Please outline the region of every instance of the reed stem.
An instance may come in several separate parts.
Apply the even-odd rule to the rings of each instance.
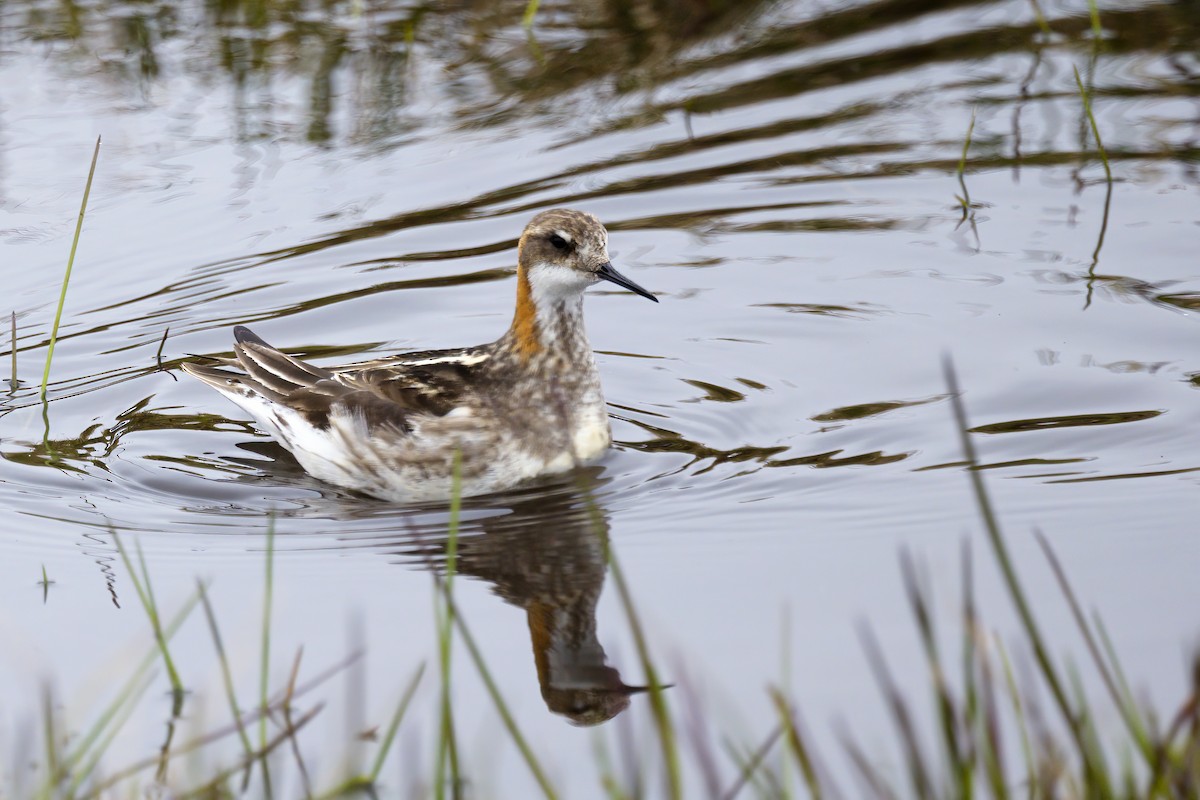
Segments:
[[[40,396],[43,401],[46,399],[47,389],[51,366],[69,283],[89,197],[102,138],[98,136],[93,154],[70,251],[59,300],[50,336],[46,361],[41,385]]]

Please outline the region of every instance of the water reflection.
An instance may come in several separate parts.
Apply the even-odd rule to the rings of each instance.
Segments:
[[[503,506],[490,506],[486,516],[468,525],[471,532],[459,538],[456,571],[488,582],[497,596],[524,611],[527,617],[534,664],[543,699],[550,711],[565,716],[575,725],[594,725],[610,720],[629,706],[631,695],[644,691],[646,687],[626,685],[617,669],[610,665],[597,633],[597,605],[604,586],[607,569],[608,519],[604,511],[595,505],[593,490],[599,484],[595,470],[579,474],[578,481],[554,485]],[[445,531],[408,533],[387,552],[440,571],[445,567]]]
[[[598,725],[628,708],[631,696],[647,688],[625,683],[618,669],[611,665],[597,634],[597,609],[608,571],[609,521],[603,489],[610,480],[601,465],[578,469],[573,475],[498,494],[464,498],[455,572],[488,582],[497,596],[526,613],[536,676],[547,708],[578,725]],[[398,507],[318,482],[303,471],[292,456],[272,441],[245,443],[241,447],[263,459],[228,459],[254,473],[236,473],[229,478],[236,483],[310,489],[314,497],[290,497],[291,508],[279,510],[279,519],[323,520],[342,530],[333,545],[316,545],[314,549],[367,550],[441,573],[446,567],[447,506],[436,503]],[[228,507],[212,508],[213,513],[226,516]]]

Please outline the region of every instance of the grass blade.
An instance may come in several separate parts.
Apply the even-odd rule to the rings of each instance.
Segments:
[[[539,8],[540,0],[529,0],[522,17],[522,25],[527,30],[531,29],[534,23],[535,18]]]
[[[218,627],[217,622],[208,598],[206,588],[203,582],[197,580],[197,590],[218,656],[227,700],[234,719],[237,724],[237,730],[244,752],[248,755],[254,751],[244,726],[241,721],[242,713],[238,704],[228,659]]]
[[[653,717],[660,742],[666,774],[668,796],[675,800],[682,797],[682,784],[675,732],[666,703],[664,691],[669,685],[662,684],[650,656],[646,638],[629,589],[614,551],[609,545],[606,528],[598,507],[586,491],[584,495],[594,531],[604,546],[610,571],[634,639],[635,646],[645,675]]]
[[[395,711],[379,747],[375,762],[369,775],[369,783],[372,785],[376,784],[395,736],[424,673],[425,666],[423,662],[414,673],[407,686]]]
[[[11,326],[11,366],[10,393],[15,392],[19,384],[18,380],[17,357],[17,332],[16,315],[15,310],[11,314],[10,320]]]
[[[453,459],[445,567],[445,576],[440,586],[441,592],[435,595],[435,605],[439,618],[438,643],[439,667],[441,682],[440,707],[440,720],[434,791],[435,798],[442,799],[445,795],[446,767],[450,770],[451,792],[457,797],[459,789],[459,775],[456,740],[454,730],[451,697],[451,669],[454,617],[455,611],[448,599],[452,597],[454,578],[457,567],[457,551],[461,505],[461,453],[456,450]],[[438,586],[435,575],[435,593]]]
[[[799,767],[809,792],[809,796],[815,800],[820,800],[823,796],[822,787],[816,772],[811,751],[800,734],[793,710],[780,690],[772,687],[769,693],[779,715],[786,735],[786,741]]]
[[[475,640],[458,609],[452,596],[447,593],[444,581],[435,578],[439,583],[448,609],[471,658],[477,669],[493,702],[496,707],[509,734],[518,748],[544,795],[552,800],[558,796],[537,759],[534,752],[521,732],[490,671]]]
[[[259,721],[259,750],[265,749],[267,744],[267,721],[270,654],[270,633],[273,598],[273,568],[275,525],[275,517],[272,511],[268,517],[264,597],[260,655],[259,700],[261,715]]]
[[[1083,104],[1086,116],[1089,122],[1105,172],[1107,181],[1111,183],[1113,178],[1109,162],[1093,112],[1090,95],[1083,83],[1077,67],[1073,67],[1074,75]]]
[[[961,392],[952,362],[948,355],[943,361],[943,370],[964,457],[968,465],[966,471],[975,495],[975,502],[1009,595],[1018,613],[1022,629],[1032,648],[1041,674],[1050,689],[1061,716],[1071,733],[1078,753],[1083,763],[1085,783],[1096,797],[1107,798],[1113,796],[1107,775],[1095,763],[1080,722],[1073,710],[1062,680],[1047,651],[1044,639],[1018,577],[984,483],[966,415]]]
[[[49,341],[47,356],[42,379],[40,396],[43,402],[46,398],[49,375],[69,283],[89,197],[102,138],[98,136],[90,166],[65,273]]]
[[[114,542],[130,577],[131,582],[148,617],[172,688],[173,700],[173,716],[178,717],[181,711],[184,688],[169,651],[154,596],[147,566],[139,542],[135,542],[137,552],[143,576],[139,579],[116,530],[110,527]]]
[[[1102,38],[1103,30],[1100,19],[1099,12],[1096,0],[1088,0],[1089,13],[1092,31],[1097,42]]]

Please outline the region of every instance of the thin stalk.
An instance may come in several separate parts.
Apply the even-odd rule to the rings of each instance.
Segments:
[[[1138,715],[1136,705],[1127,701],[1127,697],[1120,690],[1079,603],[1069,582],[1064,569],[1046,538],[1040,530],[1035,530],[1035,536],[1052,568],[1073,615],[1104,684],[1122,717],[1139,752],[1150,766],[1154,764],[1155,754],[1144,723]]]
[[[172,688],[173,702],[173,716],[178,716],[181,710],[184,687],[169,651],[154,596],[147,566],[139,542],[134,542],[142,572],[140,581],[116,530],[111,530],[115,545],[129,574],[131,582],[148,617]]]
[[[267,721],[270,654],[270,631],[273,597],[273,569],[275,522],[273,510],[268,517],[266,562],[263,613],[261,637],[259,688],[259,703],[262,714],[259,720],[259,750],[265,749],[267,742]]]
[[[1103,32],[1096,0],[1088,0],[1089,12],[1092,30],[1093,34],[1097,41],[1101,39]]]
[[[957,707],[949,690],[949,685],[938,648],[933,624],[931,608],[932,603],[927,586],[921,581],[916,565],[906,551],[901,552],[901,564],[903,581],[909,600],[911,611],[916,621],[930,676],[930,682],[935,695],[941,730],[941,736],[948,767],[952,770],[956,782],[954,796],[963,800],[969,800],[974,794],[973,762],[965,755],[966,747],[960,740],[958,727],[960,718],[966,721],[969,729],[970,717],[967,711]]]
[[[42,692],[42,706],[45,754],[47,769],[47,775],[46,788],[42,795],[49,797],[53,789],[59,782],[62,769],[60,763],[55,722],[52,692],[49,685],[44,685]]]
[[[1031,791],[1037,785],[1036,762],[1034,757],[1030,733],[1030,727],[1025,708],[1016,680],[1011,661],[1001,643],[996,641],[996,651],[999,656],[1004,675],[1005,685],[1013,707],[1021,742],[1023,759],[1026,766],[1026,782]]]
[[[46,361],[42,380],[40,397],[44,402],[46,398],[49,375],[69,283],[89,197],[102,138],[98,136],[90,166],[65,273],[49,341]]]
[[[1093,112],[1090,95],[1083,83],[1077,67],[1073,67],[1074,75],[1083,104],[1086,116],[1089,122],[1105,172],[1107,180],[1111,185],[1113,178],[1109,162]]]
[[[283,718],[287,730],[294,733],[295,729],[294,721],[291,714],[296,682],[297,681],[303,653],[303,645],[297,649],[293,663],[292,670],[280,704]],[[311,800],[312,796],[311,782],[308,770],[295,737],[290,738],[292,752],[298,768],[306,800]],[[242,792],[245,793],[249,783],[250,772],[248,767],[243,782]]]
[[[522,19],[522,25],[527,30],[531,29],[534,23],[535,18],[539,8],[540,0],[528,0]]]
[[[588,495],[587,504],[594,530],[604,543],[608,562],[621,603],[627,617],[641,664],[646,677],[652,712],[666,768],[668,796],[675,800],[682,797],[682,782],[675,734],[663,691],[670,686],[662,684],[650,656],[646,638],[621,567],[603,532],[605,528],[596,505]]]
[[[116,738],[121,733],[124,726],[136,709],[136,703],[129,703],[121,708],[112,725],[98,742],[96,747],[88,756],[80,766],[77,774],[73,776],[72,785],[66,797],[76,798],[76,791],[95,770],[100,760]],[[159,673],[152,671],[146,677],[141,687],[137,693],[139,697],[151,686]]]
[[[724,800],[734,800],[745,785],[747,785],[754,776],[759,767],[774,746],[785,733],[785,724],[780,724],[774,729],[755,751],[751,754],[749,759],[739,759],[736,753],[732,754],[739,767],[738,775],[734,783],[720,797]]]
[[[943,362],[944,375],[964,455],[968,465],[966,472],[973,489],[978,510],[1009,595],[1015,606],[1025,633],[1032,647],[1040,671],[1071,734],[1083,763],[1087,785],[1101,798],[1111,797],[1112,793],[1107,776],[1095,764],[1079,721],[1072,708],[1061,679],[1049,656],[1045,642],[1018,577],[983,480],[983,472],[978,469],[979,462],[968,424],[956,373],[948,355]]]
[[[375,762],[369,775],[369,783],[372,785],[376,784],[395,736],[423,675],[426,666],[422,662],[414,673],[407,686],[395,711],[380,745]]]
[[[41,564],[42,579],[37,583],[43,587],[43,604],[45,605],[48,600],[48,594],[49,586],[55,582],[51,580],[48,577],[47,571],[44,564]]]
[[[226,696],[232,714],[237,726],[237,732],[245,753],[249,756],[254,750],[244,726],[241,721],[242,713],[238,704],[230,668],[227,656],[212,607],[208,599],[206,588],[202,581],[197,580],[197,589],[219,659]]]
[[[814,800],[819,800],[823,796],[822,787],[814,767],[814,760],[809,748],[802,737],[795,719],[793,710],[780,690],[772,687],[769,693],[779,715],[786,735],[786,742],[799,767],[805,781],[810,797]]]
[[[956,172],[957,177],[963,192],[963,196],[959,200],[965,211],[970,208],[970,199],[968,190],[966,186],[964,177],[966,164],[970,145],[972,141],[973,131],[976,120],[976,109],[972,107],[972,113]]]
[[[1042,10],[1037,0],[1030,0],[1030,1],[1037,23],[1043,34],[1049,36],[1052,31]]]
[[[320,703],[311,710],[299,717],[291,730],[279,733],[263,747],[248,756],[244,756],[236,765],[220,772],[202,787],[176,795],[180,797],[213,797],[212,789],[232,775],[245,769],[252,761],[265,760],[266,756],[284,742],[289,739],[323,710],[324,704]],[[118,784],[122,781],[158,763],[157,756],[141,760],[113,774],[87,794],[83,798],[102,797],[104,791]],[[206,734],[184,743],[175,749],[173,758],[204,747],[227,735],[228,731],[222,731]]]
[[[65,761],[66,769],[72,774],[72,783],[66,796],[73,797],[120,728],[137,699],[141,697],[152,681],[146,677],[156,659],[157,643],[142,659],[117,695],[101,713],[98,719],[80,739],[77,745],[67,756]],[[169,641],[191,613],[199,599],[197,595],[192,595],[164,628],[164,637]],[[84,759],[90,756],[87,768],[78,768]]]
[[[507,730],[517,746],[545,797],[553,799],[558,796],[545,774],[532,749],[522,734],[491,673],[474,638],[458,610],[454,599],[446,590],[444,582],[438,581],[448,609],[471,658],[476,667]]]
[[[452,794],[457,797],[459,788],[457,749],[455,743],[451,697],[451,670],[454,616],[454,610],[448,599],[452,597],[454,578],[457,566],[457,551],[461,502],[461,453],[455,450],[452,470],[448,533],[446,552],[445,578],[441,586],[443,599],[437,606],[439,613],[438,647],[441,684],[440,711],[440,721],[434,790],[436,799],[440,800],[445,797],[446,768],[449,764]]]
[[[162,369],[162,355],[169,333],[169,326],[165,328],[156,353],[156,362],[159,368]]]
[[[18,387],[17,352],[17,334],[16,315],[14,310],[11,314],[11,367],[10,392],[15,391]]]

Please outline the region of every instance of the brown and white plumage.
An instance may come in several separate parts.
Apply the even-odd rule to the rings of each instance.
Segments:
[[[501,490],[541,475],[557,473],[599,457],[612,441],[599,378],[582,321],[583,290],[605,279],[657,302],[652,294],[613,270],[607,251],[607,231],[593,215],[559,208],[535,215],[520,238],[516,313],[508,331],[493,343],[467,348],[419,352],[334,368],[318,367],[279,351],[244,327],[235,327],[235,357],[210,364],[184,363],[184,370],[217,389],[252,415],[317,478],[384,499],[404,501],[446,497],[456,451],[460,452],[464,495]]]

